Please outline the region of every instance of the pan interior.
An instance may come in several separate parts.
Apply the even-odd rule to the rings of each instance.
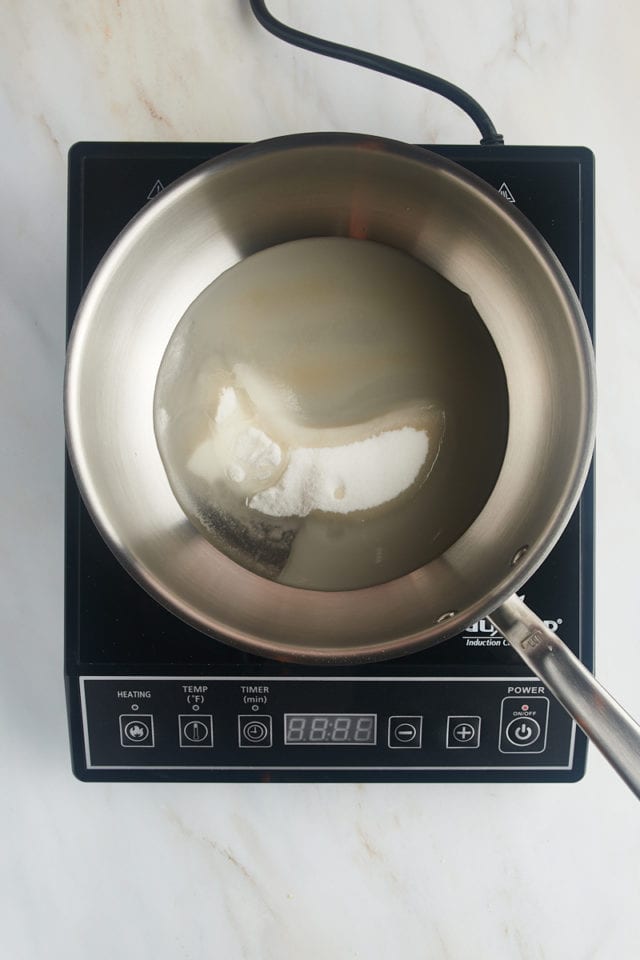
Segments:
[[[251,572],[286,585],[324,591],[341,591],[377,585],[414,571],[444,553],[476,519],[493,490],[504,459],[509,423],[509,403],[505,373],[496,345],[469,297],[423,262],[382,243],[339,237],[315,237],[275,245],[245,258],[218,277],[191,304],[176,327],[161,362],[154,396],[154,426],[159,452],[176,499],[195,528],[218,549]]]

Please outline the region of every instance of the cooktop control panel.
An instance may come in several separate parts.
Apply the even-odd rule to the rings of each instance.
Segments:
[[[263,772],[268,778],[294,771],[377,772],[382,776],[403,771],[504,771],[535,768],[552,772],[572,769],[576,726],[540,682],[528,678],[456,677],[388,678],[354,677],[131,677],[86,676],[79,678],[87,770],[250,772]]]

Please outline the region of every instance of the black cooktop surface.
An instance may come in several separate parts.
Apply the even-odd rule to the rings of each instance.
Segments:
[[[66,466],[66,666],[73,763],[76,774],[85,779],[269,779],[432,780],[576,779],[584,770],[584,738],[540,684],[535,685],[517,655],[486,620],[471,625],[456,638],[405,658],[354,668],[303,667],[260,659],[202,635],[165,610],[131,579],[106,547],[81,501],[71,470]],[[71,150],[69,166],[68,330],[83,291],[106,249],[135,213],[181,174],[238,144],[79,143]],[[429,147],[482,177],[531,220],[557,254],[574,286],[593,331],[593,157],[584,148],[486,147]],[[590,480],[571,522],[550,557],[521,591],[527,601],[590,667],[593,655],[593,494]],[[360,717],[361,736],[375,737],[375,742],[348,740]],[[264,687],[268,677],[267,692],[243,692],[241,687]],[[510,703],[527,691],[533,703]],[[189,693],[186,687],[204,687],[208,690]],[[252,728],[262,741],[245,736]],[[197,735],[191,742],[184,729]]]

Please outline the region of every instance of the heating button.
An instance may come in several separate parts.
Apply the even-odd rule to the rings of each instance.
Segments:
[[[154,733],[153,716],[150,714],[131,713],[133,714],[119,714],[120,742],[122,747],[154,747],[155,743],[154,738]]]

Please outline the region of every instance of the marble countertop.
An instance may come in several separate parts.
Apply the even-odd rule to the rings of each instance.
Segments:
[[[640,809],[630,793],[593,750],[585,779],[577,785],[278,785],[80,784],[70,773],[62,675],[63,591],[63,429],[61,399],[64,357],[66,153],[75,140],[248,140],[297,131],[354,129],[421,143],[476,143],[476,131],[463,114],[432,94],[285,46],[254,24],[245,0],[6,0],[0,7],[0,107],[2,210],[0,221],[1,442],[0,597],[2,611],[0,847],[0,952],[13,960],[81,960],[209,958],[282,960],[389,957],[632,960],[640,943]],[[637,5],[553,0],[468,0],[451,4],[431,0],[272,0],[272,11],[295,25],[430,69],[466,88],[485,106],[509,143],[587,145],[597,157],[597,297],[599,398],[597,494],[597,660],[599,677],[633,713],[640,714],[640,592],[638,586],[640,527],[640,432],[637,427],[640,342],[639,184],[637,166],[640,133]]]

